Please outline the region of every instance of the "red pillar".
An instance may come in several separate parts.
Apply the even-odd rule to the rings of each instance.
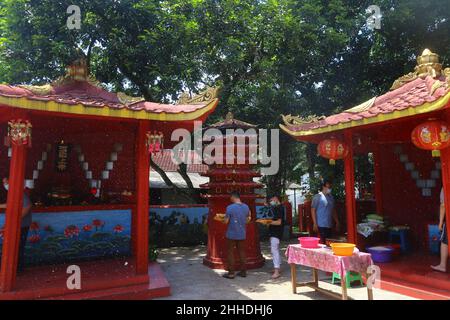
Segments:
[[[290,227],[289,230],[289,238],[292,234],[292,230],[293,214],[293,208],[291,203],[287,200],[282,203],[283,204],[285,208],[286,217],[286,225],[287,223]]]
[[[376,143],[375,148],[375,149],[373,153],[374,157],[374,165],[375,187],[375,194],[376,206],[377,214],[382,214],[383,212],[383,206],[381,178],[381,174],[380,153],[380,145]]]
[[[444,199],[446,216],[446,220],[447,234],[450,234],[450,148],[446,148],[446,149],[441,150],[441,155],[442,175],[442,179],[444,191]],[[449,248],[449,254],[450,252],[450,246]]]
[[[23,203],[24,182],[26,157],[26,144],[22,141],[12,142],[12,154],[10,162],[9,187],[7,198],[7,207],[5,217],[4,237],[2,253],[2,260],[0,274],[0,292],[8,292],[12,290],[14,286],[16,278],[18,258],[18,251],[20,238],[21,224],[21,218]]]
[[[149,125],[148,121],[139,121],[136,139],[136,199],[137,201],[135,211],[133,215],[133,233],[134,238],[132,242],[134,245],[133,251],[136,258],[136,274],[148,274],[149,238],[149,165],[149,156],[146,135],[149,130]]]
[[[344,139],[349,149],[349,155],[344,159],[345,189],[346,200],[347,228],[347,241],[351,243],[357,243],[356,220],[356,208],[355,193],[354,189],[355,185],[354,170],[353,147],[353,142],[352,135],[351,131],[345,131],[344,135]]]

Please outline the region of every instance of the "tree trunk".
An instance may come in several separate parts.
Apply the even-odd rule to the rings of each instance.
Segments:
[[[180,163],[182,164],[179,164],[177,172],[180,174],[186,183],[188,187],[188,191],[187,192],[193,196],[195,188],[190,178],[187,173],[187,165],[184,163]]]

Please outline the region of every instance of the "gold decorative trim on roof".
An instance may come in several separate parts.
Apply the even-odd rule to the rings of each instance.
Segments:
[[[298,130],[294,130],[285,125],[279,124],[280,128],[288,134],[294,137],[299,137],[327,133],[359,126],[373,124],[398,119],[409,116],[417,115],[432,112],[444,108],[450,101],[450,91],[446,95],[433,102],[429,102],[417,107],[411,107],[406,109],[385,114],[381,113],[375,116],[368,118],[363,118],[359,120],[353,120],[334,124],[316,128]]]
[[[70,84],[77,81],[82,82],[87,82],[94,86],[101,87],[99,88],[105,89],[99,81],[94,77],[90,74],[89,69],[86,58],[82,57],[73,62],[73,63],[66,67],[66,74],[55,80],[52,85],[56,87]]]
[[[450,86],[450,68],[445,68],[443,72],[443,74],[446,78],[446,83],[448,89]]]
[[[60,103],[53,101],[29,101],[26,97],[18,98],[14,98],[4,97],[0,95],[0,105],[29,110],[54,112],[72,114],[91,116],[112,117],[133,119],[163,121],[188,121],[195,120],[213,111],[216,107],[218,103],[218,99],[213,100],[196,110],[187,112],[181,111],[177,113],[159,112],[155,112],[143,110],[136,111],[125,108],[118,109],[107,106],[101,108],[87,107],[82,104],[70,104]]]
[[[185,104],[200,104],[211,101],[218,97],[219,92],[220,88],[218,87],[208,87],[203,91],[202,91],[198,94],[191,97],[190,93],[185,92],[181,94],[178,104],[182,105]]]
[[[117,95],[117,96],[121,103],[128,105],[136,103],[143,101],[145,101],[145,98],[141,97],[135,97],[127,95],[126,94],[122,92],[118,92]]]
[[[42,96],[48,95],[52,93],[55,87],[59,87],[70,84],[76,81],[83,82],[87,82],[92,85],[100,88],[105,89],[99,81],[89,74],[89,69],[85,58],[79,58],[66,68],[66,74],[58,78],[51,83],[46,84],[42,85],[18,85],[18,87],[26,89],[37,95]]]
[[[82,58],[76,61],[66,69],[66,74],[50,84],[38,86],[34,85],[26,85],[16,86],[4,84],[0,84],[0,106],[40,111],[44,111],[91,116],[98,116],[163,121],[192,121],[206,116],[216,108],[218,101],[216,97],[218,88],[209,88],[203,93],[188,100],[183,104],[165,104],[146,101],[141,97],[132,97],[120,92],[111,92],[95,79],[90,77],[86,61]]]
[[[44,85],[18,85],[18,87],[23,88],[32,92],[33,94],[41,96],[51,94],[53,91],[53,86],[50,84],[46,84]]]
[[[49,95],[53,93],[55,87],[67,85],[75,81],[83,82],[87,82],[96,87],[100,87],[101,89],[105,89],[100,82],[96,80],[93,76],[89,75],[87,63],[84,58],[80,58],[66,68],[66,74],[56,80],[52,84],[38,85],[19,85],[19,87],[26,89],[30,91],[34,94],[40,96],[44,96]],[[117,92],[117,97],[122,104],[128,105],[140,102],[145,101],[145,98],[141,97],[136,97],[130,96],[122,92]]]
[[[422,55],[417,58],[417,65],[414,72],[411,72],[397,79],[393,84],[390,90],[394,90],[418,78],[425,78],[426,76],[430,76],[436,78],[440,76],[442,71],[442,65],[439,61],[439,55],[432,52],[428,49],[425,49],[422,54]]]
[[[373,98],[367,101],[362,103],[359,105],[349,109],[348,109],[343,112],[353,113],[357,113],[361,112],[366,111],[371,108],[374,104],[376,99],[376,97],[373,97]]]
[[[281,115],[283,122],[287,125],[298,125],[307,124],[322,120],[326,118],[325,116],[321,116],[311,115],[306,117],[294,116],[290,115]]]

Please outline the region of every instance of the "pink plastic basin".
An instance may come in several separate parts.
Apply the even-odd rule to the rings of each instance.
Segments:
[[[320,238],[314,237],[302,237],[298,238],[299,241],[301,246],[304,248],[319,248],[319,244]]]

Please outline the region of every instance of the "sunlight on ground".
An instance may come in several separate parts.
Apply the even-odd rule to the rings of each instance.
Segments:
[[[203,258],[206,254],[206,246],[200,246],[189,248],[174,248],[162,249],[158,261],[161,265],[171,285],[172,291],[172,296],[167,298],[177,300],[187,299],[194,300],[221,300],[225,299],[236,300],[256,300],[260,299],[279,300],[325,300],[330,298],[309,288],[298,288],[298,294],[292,294],[290,278],[290,269],[285,259],[281,269],[283,275],[278,279],[274,280],[270,278],[272,269],[270,249],[267,243],[262,243],[261,246],[266,262],[265,266],[259,269],[250,270],[246,278],[237,277],[233,280],[222,278],[223,270],[214,270],[202,265]],[[395,300],[412,298],[383,290],[374,289],[374,300]],[[347,289],[349,297],[359,300],[367,300],[367,291],[365,287],[356,287]],[[321,287],[340,293],[340,286],[331,284],[331,278],[324,273],[319,273]],[[308,281],[313,277],[309,268],[298,267],[298,281]],[[285,252],[287,243],[283,243],[281,251]]]

